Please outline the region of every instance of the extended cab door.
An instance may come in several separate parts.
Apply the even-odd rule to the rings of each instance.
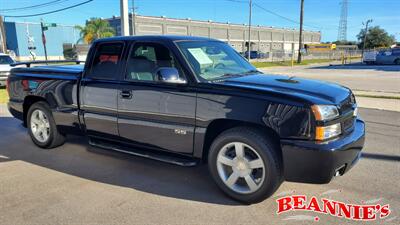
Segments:
[[[118,138],[118,130],[117,119],[118,115],[117,110],[119,87],[118,82],[122,64],[121,61],[125,45],[124,42],[113,42],[111,43],[100,43],[96,45],[89,55],[93,56],[87,60],[88,65],[86,65],[84,77],[81,82],[80,95],[80,104],[88,136],[95,136],[105,138]]]
[[[168,84],[157,81],[155,74],[156,70],[161,67],[173,67],[178,70],[182,79],[186,79],[185,75],[181,66],[169,49],[163,43],[147,42],[138,42],[133,44],[128,55],[125,76],[120,86],[118,98],[118,125],[120,137],[134,145],[144,146],[156,149],[181,153],[192,153],[195,121],[196,93],[192,92],[187,84]]]

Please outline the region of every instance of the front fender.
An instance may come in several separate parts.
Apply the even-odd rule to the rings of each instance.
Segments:
[[[310,121],[310,112],[308,108],[300,106],[295,106],[287,104],[279,103],[262,98],[235,95],[202,93],[197,95],[196,124],[194,154],[197,157],[201,157],[204,150],[204,143],[208,140],[205,140],[209,127],[215,120],[224,120],[240,122],[241,125],[248,124],[252,126],[261,126],[272,130],[281,138],[309,139],[311,127]]]

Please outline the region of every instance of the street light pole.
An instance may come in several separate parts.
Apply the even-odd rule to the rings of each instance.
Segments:
[[[248,40],[247,53],[247,57],[250,62],[250,57],[251,41],[251,26],[252,10],[252,0],[249,0],[249,19],[248,36]]]
[[[303,28],[303,21],[304,5],[304,0],[301,0],[300,15],[300,24],[299,41],[299,45],[298,56],[297,63],[299,63],[300,64],[302,60],[302,55],[301,51],[303,43],[302,44]]]
[[[368,19],[365,24],[366,25],[365,29],[365,33],[364,38],[362,52],[362,58],[364,55],[365,47],[367,38],[368,28],[369,23],[373,22],[372,21],[372,19]]]

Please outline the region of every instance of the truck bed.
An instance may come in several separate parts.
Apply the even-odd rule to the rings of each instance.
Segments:
[[[79,89],[79,82],[83,72],[83,65],[56,65],[52,66],[44,65],[45,66],[25,67],[21,67],[21,66],[13,68],[9,77],[9,97],[10,95],[9,105],[10,111],[14,117],[18,118],[24,121],[25,126],[26,124],[26,109],[24,115],[24,107],[38,100],[44,100],[48,103],[53,113],[54,118],[58,122],[57,126],[61,128],[64,127],[66,129],[79,127],[78,111],[79,107],[78,95]]]
[[[83,65],[56,65],[54,66],[47,66],[25,67],[18,67],[13,69],[13,73],[18,76],[26,76],[33,77],[48,78],[65,79],[69,80],[73,79],[74,80],[79,78],[83,71]]]

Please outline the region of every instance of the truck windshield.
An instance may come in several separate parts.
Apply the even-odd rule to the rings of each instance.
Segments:
[[[14,63],[14,62],[10,56],[5,55],[1,56],[0,54],[0,64],[10,64]]]
[[[215,41],[184,41],[176,43],[194,71],[198,77],[206,81],[218,80],[234,76],[243,76],[252,73],[258,73],[258,71],[245,59],[226,43]]]

